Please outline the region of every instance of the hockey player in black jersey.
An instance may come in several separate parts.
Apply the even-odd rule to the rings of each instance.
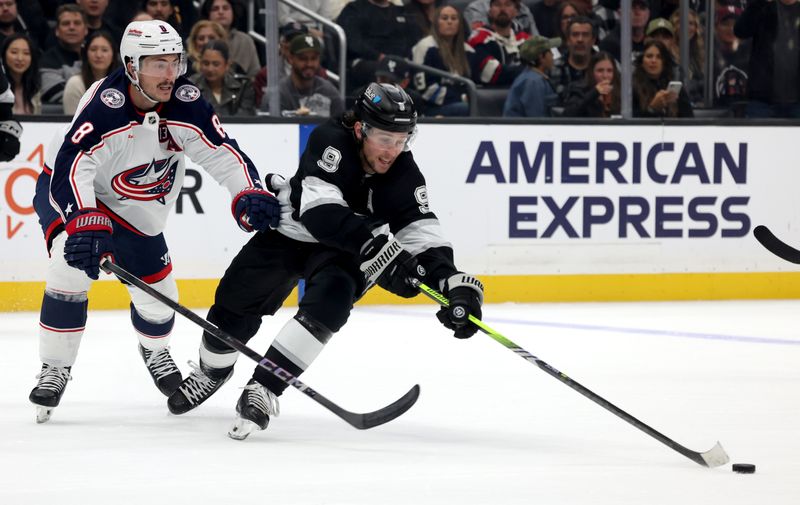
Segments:
[[[75,115],[65,134],[56,138],[37,182],[34,202],[50,256],[39,323],[39,352],[42,364],[38,380],[28,399],[37,406],[37,422],[46,422],[60,401],[72,371],[86,323],[89,286],[99,275],[99,264],[107,256],[172,299],[179,297],[163,229],[180,192],[185,172],[185,155],[197,163],[231,193],[233,217],[242,229],[249,232],[277,227],[281,206],[274,196],[262,189],[258,170],[226,133],[217,115],[192,82],[182,76],[187,64],[180,35],[166,22],[142,21],[130,23],[123,33],[120,51],[125,67],[94,83],[82,97]],[[181,373],[170,356],[168,342],[174,323],[174,312],[136,287],[129,286],[132,324],[137,333],[141,357],[158,389],[168,397],[181,383]]]
[[[414,297],[418,291],[406,281],[412,276],[441,289],[451,300],[450,309],[441,309],[436,317],[459,338],[471,337],[478,328],[467,320],[470,314],[480,317],[484,291],[478,279],[458,271],[454,264],[452,247],[442,236],[440,224],[430,208],[424,179],[409,149],[417,132],[414,102],[396,85],[372,83],[357,100],[354,110],[317,127],[311,134],[295,175],[288,182],[276,175],[266,177],[267,187],[276,194],[282,205],[280,227],[255,236],[242,248],[221,279],[207,320],[245,343],[258,332],[262,316],[275,314],[300,279],[305,279],[305,291],[296,314],[279,332],[264,357],[296,377],[308,368],[332,336],[344,325],[355,302],[374,284],[403,297]],[[175,415],[187,412],[206,400],[232,375],[237,352],[204,333],[200,348],[200,364],[169,398],[168,407]],[[253,430],[266,428],[271,416],[279,415],[278,398],[287,384],[258,366],[236,405],[237,418],[228,434],[235,439],[245,439]]]

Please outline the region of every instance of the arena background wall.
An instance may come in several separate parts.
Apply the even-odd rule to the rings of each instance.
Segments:
[[[763,223],[790,243],[800,243],[797,189],[800,185],[800,151],[796,128],[772,126],[604,125],[545,124],[422,124],[412,152],[427,179],[427,190],[418,195],[422,206],[427,196],[455,250],[457,266],[484,279],[487,302],[674,300],[800,298],[800,275],[798,269],[770,255],[752,238],[752,228]],[[21,153],[14,162],[0,164],[0,311],[38,310],[43,291],[47,255],[31,200],[45,150],[65,124],[57,122],[25,122]],[[185,189],[165,232],[183,304],[194,307],[210,306],[217,280],[247,237],[235,224],[230,213],[230,197],[207,173],[189,161]],[[246,123],[227,123],[226,128],[263,174],[273,172],[288,176],[294,172],[300,151],[313,125]],[[128,307],[127,291],[108,277],[92,285],[90,309]],[[421,297],[407,301],[375,288],[360,303],[430,303]]]

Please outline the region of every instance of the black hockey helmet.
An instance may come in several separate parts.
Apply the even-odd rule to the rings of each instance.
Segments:
[[[372,127],[393,132],[413,133],[416,127],[417,113],[413,101],[403,89],[395,84],[383,83],[371,83],[356,100],[354,109],[357,119]]]

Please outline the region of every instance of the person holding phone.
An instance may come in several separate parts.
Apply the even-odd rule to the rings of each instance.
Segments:
[[[675,69],[675,64],[667,47],[659,41],[650,39],[645,43],[643,53],[637,58],[633,78],[633,117],[693,117],[693,110],[688,96],[680,82],[672,80]]]

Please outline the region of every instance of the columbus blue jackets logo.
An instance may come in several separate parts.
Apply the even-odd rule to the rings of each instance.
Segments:
[[[153,160],[149,163],[126,170],[113,177],[111,184],[115,192],[120,195],[120,200],[131,199],[141,201],[150,201],[155,200],[165,205],[165,198],[173,188],[179,161],[173,161],[173,157],[161,160]]]
[[[123,94],[118,90],[110,88],[103,91],[100,96],[100,100],[109,107],[114,109],[119,108],[123,106],[125,102],[125,98]]]
[[[179,87],[176,91],[176,97],[180,100],[186,102],[191,102],[196,100],[200,97],[201,93],[199,89],[195,85],[186,84]]]

